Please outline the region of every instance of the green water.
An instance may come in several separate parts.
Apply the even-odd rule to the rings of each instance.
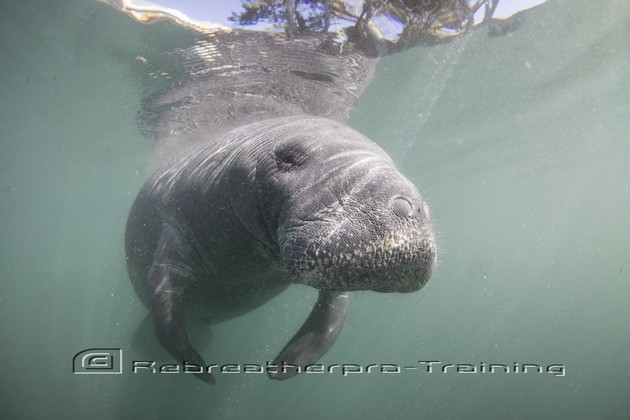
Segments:
[[[399,373],[304,374],[284,382],[273,382],[260,374],[217,374],[217,386],[207,386],[189,376],[125,372],[121,375],[73,375],[71,358],[82,349],[101,347],[123,348],[125,362],[155,358],[163,364],[172,361],[160,348],[134,350],[130,340],[145,311],[132,292],[124,265],[122,241],[127,211],[151,167],[150,144],[141,136],[135,121],[143,86],[131,63],[139,53],[155,47],[137,24],[107,7],[88,1],[0,2],[0,279],[0,417],[4,419],[214,418],[391,419],[434,418],[630,418],[630,304],[630,25],[630,5],[623,1],[558,0],[532,11],[523,25],[509,37],[488,39],[484,30],[451,44],[428,49],[418,48],[381,60],[375,80],[358,105],[349,124],[381,144],[426,197],[437,226],[440,253],[437,273],[423,290],[411,295],[352,294],[345,329],[322,363],[387,364],[419,367]],[[201,351],[209,361],[220,363],[263,363],[272,359],[305,319],[317,294],[297,285],[257,311],[213,327],[213,344]],[[564,364],[565,376],[548,373],[480,373],[480,364]],[[419,360],[477,365],[477,373],[428,373]]]

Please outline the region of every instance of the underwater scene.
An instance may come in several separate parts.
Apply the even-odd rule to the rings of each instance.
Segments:
[[[0,2],[0,356],[2,365],[0,417],[7,419],[172,419],[287,419],[630,418],[630,252],[630,4],[624,1],[550,0],[267,0],[263,1],[9,0]]]

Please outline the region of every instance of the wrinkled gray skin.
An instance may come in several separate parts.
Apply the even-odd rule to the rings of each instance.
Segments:
[[[369,139],[340,123],[317,117],[294,116],[272,119],[240,127],[209,142],[203,143],[154,173],[141,189],[129,216],[126,235],[127,262],[133,285],[152,315],[158,340],[176,360],[203,365],[203,359],[190,344],[186,328],[186,318],[192,316],[216,322],[246,313],[266,302],[294,283],[309,285],[319,290],[319,299],[305,323],[274,360],[303,367],[316,361],[331,347],[343,324],[349,291],[412,292],[424,286],[435,268],[436,246],[428,209],[415,186],[397,170],[388,155]],[[268,374],[271,378],[282,379],[294,376],[296,369]],[[205,381],[214,382],[210,374],[197,375]]]

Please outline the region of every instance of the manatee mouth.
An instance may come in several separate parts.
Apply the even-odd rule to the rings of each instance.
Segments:
[[[422,226],[400,232],[386,232],[378,237],[372,232],[366,235],[350,232],[335,236],[330,233],[339,227],[333,221],[311,221],[292,225],[281,232],[280,244],[284,262],[294,277],[296,283],[309,285],[319,289],[351,291],[360,290],[370,290],[378,292],[397,292],[401,293],[417,291],[425,285],[433,273],[436,263],[436,247],[434,235],[430,226]]]

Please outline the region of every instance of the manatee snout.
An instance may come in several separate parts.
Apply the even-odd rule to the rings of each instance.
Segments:
[[[415,292],[425,285],[433,273],[436,265],[436,240],[427,205],[413,185],[392,166],[376,171],[371,167],[362,177],[359,170],[355,168],[356,185],[347,185],[343,192],[335,195],[342,197],[331,204],[323,202],[321,210],[291,220],[279,229],[279,242],[284,262],[294,277],[296,282],[327,290],[370,290],[380,292]],[[327,190],[334,190],[334,186],[327,186]],[[323,186],[317,185],[320,192]]]

